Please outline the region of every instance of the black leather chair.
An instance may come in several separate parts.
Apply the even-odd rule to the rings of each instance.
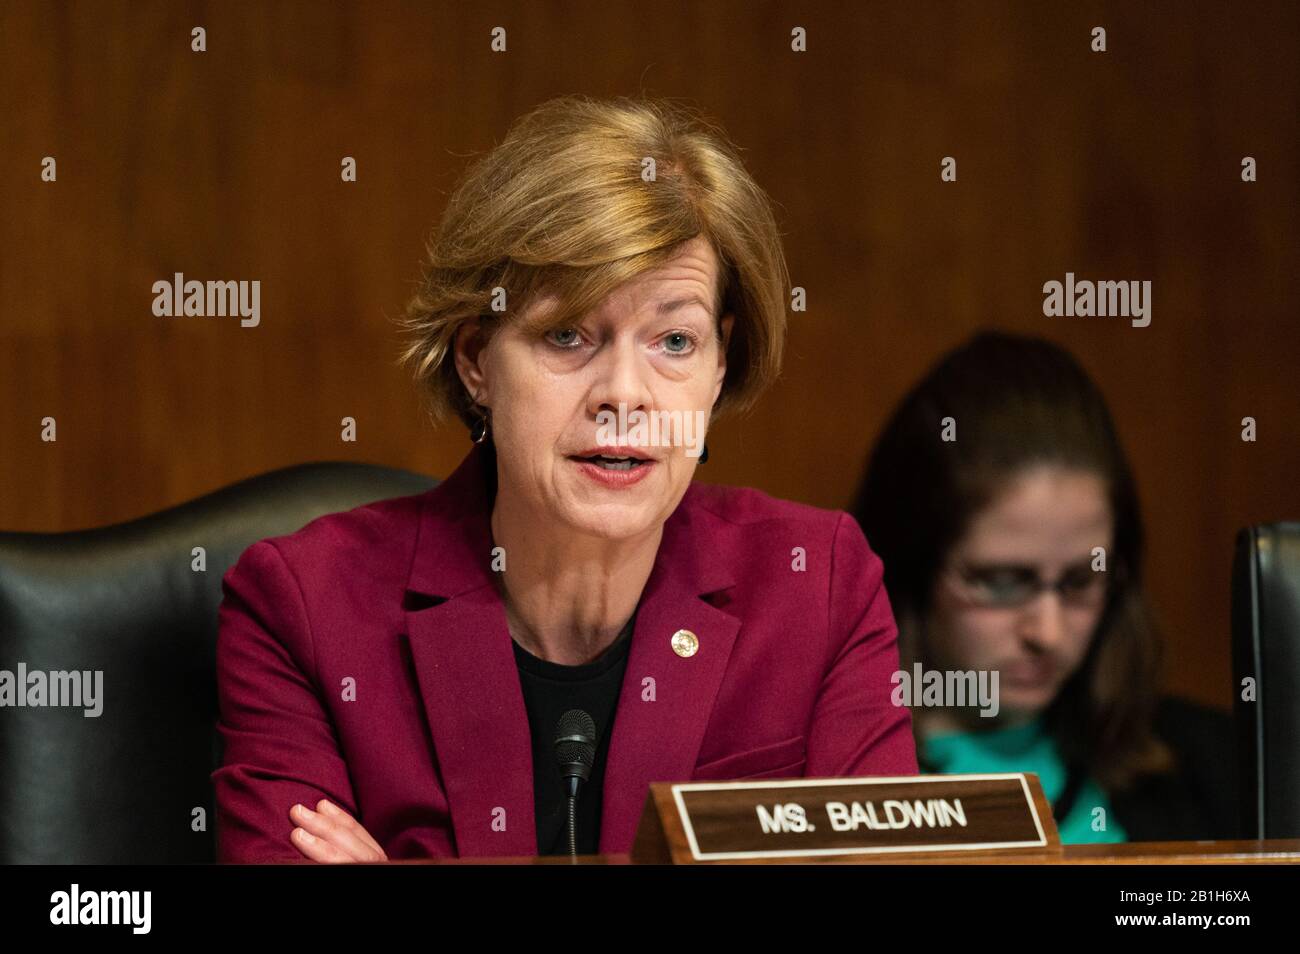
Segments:
[[[69,533],[0,533],[0,670],[55,671],[102,671],[102,712],[93,718],[72,707],[0,707],[0,863],[209,863],[215,859],[214,798],[209,776],[220,760],[216,721],[215,650],[222,575],[257,540],[294,531],[317,516],[428,489],[438,481],[415,473],[366,464],[325,462],[298,465],[251,478],[170,509],[119,525]],[[206,571],[192,570],[196,546],[205,550]]]
[[[1234,557],[1232,595],[1233,664],[1236,684],[1235,719],[1239,732],[1243,805],[1248,836],[1260,838],[1300,838],[1300,521],[1250,527],[1239,532]],[[1256,681],[1256,700],[1247,702],[1241,698],[1242,680],[1249,677]]]

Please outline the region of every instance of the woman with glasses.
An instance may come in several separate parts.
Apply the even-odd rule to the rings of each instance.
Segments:
[[[1023,771],[1038,773],[1065,843],[1238,837],[1230,720],[1216,711],[1159,695],[1161,648],[1141,589],[1143,535],[1135,484],[1102,396],[1070,354],[1043,340],[985,332],[944,358],[903,400],[879,437],[852,509],[885,566],[886,585],[897,620],[903,672],[982,673],[996,692],[993,705],[917,704],[912,713],[921,770],[941,774]]]

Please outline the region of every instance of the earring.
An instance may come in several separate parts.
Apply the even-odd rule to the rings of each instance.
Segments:
[[[699,459],[699,463],[702,464],[707,463],[709,455],[707,443],[703,444],[702,452]]]
[[[489,424],[488,423],[488,414],[483,414],[480,418],[471,428],[470,433],[471,439],[475,444],[479,444],[483,443],[487,436]]]

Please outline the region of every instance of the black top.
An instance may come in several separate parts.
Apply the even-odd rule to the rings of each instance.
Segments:
[[[1241,819],[1237,753],[1232,717],[1218,710],[1175,697],[1161,698],[1155,720],[1155,732],[1172,748],[1177,764],[1171,773],[1144,777],[1129,791],[1110,794],[1114,813],[1133,841],[1236,839],[1245,838]]]
[[[577,853],[594,855],[598,850],[603,782],[611,729],[628,657],[635,618],[635,613],[615,640],[594,662],[570,666],[539,659],[512,641],[531,734],[538,855],[568,854],[568,803],[555,754],[554,739],[559,720],[566,711],[577,708],[590,714],[596,726],[598,744],[589,779],[584,783],[577,802]]]
[[[1154,720],[1154,733],[1171,748],[1175,762],[1169,772],[1143,775],[1126,791],[1107,791],[1115,817],[1123,827],[1129,842],[1201,840],[1232,840],[1246,838],[1240,813],[1238,759],[1232,717],[1218,710],[1170,695],[1159,698]],[[1077,765],[1069,765],[1063,790],[1051,807],[1058,824],[1067,817],[1087,776]],[[919,748],[918,759],[922,774],[936,771],[938,767],[928,764]]]

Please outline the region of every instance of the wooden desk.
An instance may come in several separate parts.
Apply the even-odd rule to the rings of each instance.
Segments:
[[[864,855],[827,858],[801,858],[774,863],[827,864],[952,864],[1085,865],[1300,864],[1300,838],[1260,841],[1207,841],[1066,845],[1058,852],[1027,851],[1005,852],[960,852],[904,857],[897,855]],[[627,855],[590,855],[572,859],[564,857],[468,859],[429,859],[389,862],[399,864],[631,864]],[[727,863],[730,864],[773,864],[770,859]]]

